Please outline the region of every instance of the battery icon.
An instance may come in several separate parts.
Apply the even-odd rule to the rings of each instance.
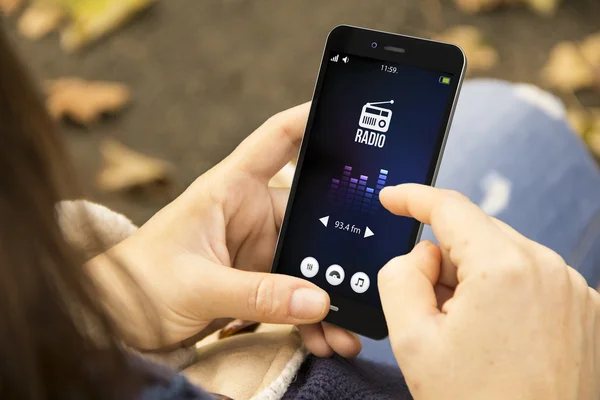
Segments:
[[[450,84],[451,78],[449,77],[442,76],[439,78],[439,82],[443,84],[448,85]]]

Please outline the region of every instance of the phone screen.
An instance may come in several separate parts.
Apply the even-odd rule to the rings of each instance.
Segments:
[[[379,195],[382,188],[408,182],[430,184],[433,177],[446,128],[446,115],[454,100],[450,83],[455,77],[449,73],[349,54],[330,51],[322,83],[312,121],[305,134],[305,150],[294,196],[291,202],[284,236],[281,240],[276,271],[310,280],[331,294],[375,307],[381,307],[377,286],[377,273],[389,260],[412,250],[420,224],[413,219],[393,215],[381,206]]]

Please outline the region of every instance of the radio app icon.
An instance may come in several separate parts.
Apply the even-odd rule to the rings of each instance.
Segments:
[[[388,131],[392,115],[392,111],[386,108],[375,106],[377,105],[390,104],[394,104],[394,100],[390,100],[390,101],[367,103],[363,106],[359,122],[359,126],[365,129],[375,130],[384,133]]]

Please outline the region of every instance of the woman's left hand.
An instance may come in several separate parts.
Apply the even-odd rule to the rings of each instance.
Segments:
[[[163,336],[161,345],[172,345],[194,336],[214,320],[220,318],[238,318],[260,322],[298,325],[308,349],[318,356],[328,356],[335,352],[347,357],[356,356],[362,347],[356,335],[334,326],[320,322],[329,311],[329,298],[326,292],[306,280],[269,272],[289,190],[270,188],[267,182],[297,153],[308,115],[309,104],[304,104],[273,116],[244,141],[231,155],[200,177],[178,198],[158,213],[134,234],[111,251],[120,259],[151,302],[160,320]],[[159,346],[154,337],[138,331],[136,320],[130,320],[127,332],[138,347],[151,348]]]

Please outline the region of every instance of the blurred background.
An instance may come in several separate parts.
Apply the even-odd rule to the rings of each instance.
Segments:
[[[144,222],[200,175],[230,153],[236,145],[272,114],[310,99],[327,33],[340,23],[455,42],[465,48],[470,66],[468,77],[492,77],[518,82],[529,82],[554,92],[567,104],[574,128],[588,144],[591,152],[600,154],[600,0],[195,0],[44,0],[40,1],[0,0],[0,6],[10,35],[47,96],[48,107],[64,131],[87,196],[132,218],[138,225]]]

